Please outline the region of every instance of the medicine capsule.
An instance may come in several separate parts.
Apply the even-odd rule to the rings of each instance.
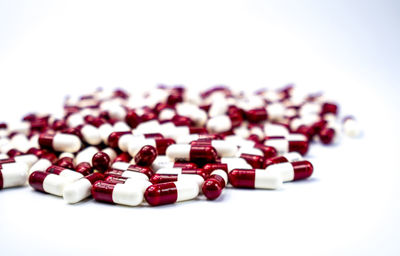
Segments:
[[[142,180],[140,181],[132,182],[128,184],[112,184],[102,181],[96,181],[92,187],[91,191],[93,198],[97,201],[130,206],[137,206],[143,202],[143,198],[144,192],[147,187],[151,185],[151,183],[147,181]]]
[[[176,161],[186,161],[198,163],[206,163],[215,162],[217,158],[217,153],[215,149],[211,146],[207,145],[203,146],[204,145],[194,145],[178,144],[174,144],[167,148],[166,154],[171,160]]]
[[[26,182],[28,177],[28,165],[22,162],[18,163],[19,162],[16,162],[12,163],[0,164],[0,189],[11,187],[23,186]]]
[[[86,176],[93,172],[93,169],[90,163],[86,162],[82,162],[80,163],[76,166],[75,171],[82,174],[82,175]]]
[[[204,182],[202,186],[202,191],[208,200],[214,200],[220,196],[223,190],[228,182],[228,176],[225,170],[217,169],[212,172],[210,176]]]
[[[192,140],[191,145],[197,145],[212,146],[216,151],[219,157],[231,157],[235,156],[238,151],[238,147],[233,143],[228,142],[223,140],[196,140],[198,141],[193,141]]]
[[[78,126],[79,131],[80,131],[85,142],[86,142],[91,145],[97,145],[101,143],[102,142],[102,138],[100,132],[98,128],[92,125],[88,124],[83,124],[85,125]]]
[[[63,197],[66,202],[72,204],[79,202],[86,198],[88,198],[91,194],[91,190],[92,186],[96,181],[104,179],[104,175],[100,173],[92,173],[76,181],[65,186],[64,190],[63,191]]]
[[[69,152],[73,153],[79,151],[82,145],[80,140],[78,136],[71,134],[58,133],[54,134],[48,133],[44,133],[39,136],[39,145],[43,148],[44,148],[60,152]]]
[[[55,154],[46,152],[47,153],[44,153],[38,161],[30,167],[28,174],[30,174],[35,171],[44,171],[54,163],[57,159],[56,155]]]
[[[149,166],[153,163],[157,156],[157,151],[155,147],[149,145],[145,145],[147,146],[142,147],[136,155],[134,159],[135,163],[140,166]]]
[[[208,120],[206,126],[207,130],[211,133],[220,133],[228,131],[240,125],[242,120],[237,118],[235,115],[229,115],[229,112],[228,115],[222,115],[213,117],[209,119]]]
[[[70,169],[74,169],[73,158],[66,156],[65,157],[61,157],[53,164],[64,168]]]
[[[282,178],[283,182],[292,181],[303,179],[305,179],[311,176],[313,172],[313,165],[308,161],[298,161],[294,162],[290,162],[274,164],[269,166],[264,170],[269,173],[279,174]]]
[[[109,155],[101,151],[99,152],[97,152],[93,157],[91,162],[94,169],[99,171],[99,172],[103,173],[109,168],[111,161]]]
[[[226,164],[228,171],[228,173],[234,169],[249,169],[253,168],[248,164],[245,159],[241,158],[234,158],[230,157],[232,158],[221,158],[220,162],[223,164]]]
[[[40,171],[35,171],[30,174],[29,178],[29,182],[30,186],[39,191],[58,196],[62,196],[65,185],[69,183],[66,179],[58,175],[46,172]]]
[[[283,154],[289,152],[297,152],[301,154],[301,155],[305,155],[307,153],[309,145],[307,138],[303,135],[297,134],[293,136],[289,135],[287,138],[283,137],[275,137],[269,138],[265,140],[264,145],[273,147],[277,150],[279,154]]]
[[[116,172],[121,171],[125,173],[122,174],[120,173],[114,175],[119,175],[123,176],[128,177],[146,176],[147,179],[151,178],[151,176],[155,173],[148,167],[144,167],[127,163],[123,162],[116,162],[112,165],[112,169],[105,173],[110,174],[110,172]],[[126,174],[125,171],[131,172],[131,174],[127,173]],[[132,175],[130,176],[125,176],[127,175]]]
[[[267,167],[274,164],[289,162],[300,161],[303,159],[301,155],[297,152],[290,152],[282,155],[271,158],[266,160],[265,165],[265,167]]]
[[[204,176],[201,175],[196,173],[185,173],[185,170],[182,170],[182,173],[178,174],[161,174],[157,173],[152,176],[150,180],[151,183],[154,184],[165,183],[169,182],[182,181],[188,180],[193,181],[199,186],[199,190],[201,187],[205,180]]]
[[[249,188],[272,189],[277,189],[281,187],[283,181],[281,175],[275,173],[269,172],[263,169],[233,169],[229,174],[229,181],[233,187]]]
[[[175,167],[173,168],[162,168],[158,170],[157,169],[157,174],[196,174],[202,176],[204,180],[208,175],[204,171],[202,168],[193,168],[179,167]]]
[[[352,137],[359,137],[361,134],[361,129],[358,123],[354,117],[350,116],[346,116],[343,120],[342,125],[343,131],[347,136]]]
[[[208,176],[215,170],[220,169],[228,173],[228,165],[224,163],[209,163],[203,166],[203,170],[206,174]]]
[[[145,192],[144,196],[146,200],[150,205],[155,206],[169,204],[182,201],[189,200],[193,199],[197,197],[199,193],[199,186],[193,181],[184,180],[184,181],[169,182],[167,183],[154,184],[148,187]]]
[[[137,142],[139,139],[139,141],[152,138],[155,139],[160,139],[164,137],[159,133],[139,134],[135,134],[135,135],[130,131],[124,131],[120,132],[112,132],[108,138],[108,143],[110,147],[114,148],[118,148],[123,151],[127,153],[129,144]]]
[[[62,177],[68,182],[70,183],[75,181],[85,176],[82,175],[82,174],[75,171],[58,166],[54,165],[51,166],[46,169],[47,174],[48,173],[51,173],[56,174]]]
[[[197,166],[195,163],[187,162],[175,162],[171,161],[171,159],[166,156],[157,156],[153,163],[152,164],[151,169],[155,170],[156,171],[162,168],[171,168],[176,167],[189,168],[197,168]]]
[[[242,153],[240,156],[240,158],[242,158],[246,160],[246,162],[252,166],[252,168],[261,169],[261,168],[265,168],[265,161],[266,161],[264,157],[259,155],[250,154]]]
[[[98,148],[93,146],[90,146],[78,152],[74,160],[75,165],[78,165],[83,162],[92,163],[92,159],[93,157],[99,150]]]
[[[5,161],[18,162],[24,163],[28,165],[29,169],[35,162],[37,162],[39,158],[36,155],[32,154],[25,154],[21,155],[15,156],[11,158],[5,157],[7,158],[4,158],[0,157],[0,164]]]

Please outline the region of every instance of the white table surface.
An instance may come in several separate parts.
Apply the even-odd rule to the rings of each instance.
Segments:
[[[32,111],[51,111],[61,108],[64,95],[89,92],[99,86],[110,88],[123,87],[131,92],[160,83],[175,84],[204,88],[220,83],[231,85],[234,89],[253,90],[263,86],[276,87],[290,82],[307,91],[321,90],[339,102],[342,114],[354,114],[363,125],[364,135],[361,139],[344,138],[339,145],[328,147],[313,145],[308,157],[315,167],[314,175],[308,180],[285,184],[282,190],[275,191],[227,189],[217,201],[196,200],[167,206],[131,208],[97,203],[92,200],[69,206],[62,199],[35,192],[29,187],[0,190],[0,255],[153,255],[229,255],[399,255],[400,206],[398,196],[400,192],[399,171],[399,58],[399,4],[395,1],[271,1],[202,1],[195,4],[187,1],[126,2],[78,1],[59,2],[51,1],[1,1],[0,6],[0,120],[17,120],[25,113]]]

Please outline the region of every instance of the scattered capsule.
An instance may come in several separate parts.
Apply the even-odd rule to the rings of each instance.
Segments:
[[[66,202],[72,204],[79,202],[86,198],[88,198],[91,194],[91,190],[92,186],[96,181],[104,179],[104,175],[100,173],[92,173],[76,181],[65,186],[64,190],[63,191],[63,197]]]
[[[137,206],[143,202],[144,192],[151,184],[149,181],[140,180],[140,181],[133,182],[128,184],[112,184],[102,181],[96,181],[92,187],[91,191],[93,198],[97,201],[109,203],[118,204],[129,206]]]
[[[202,191],[208,200],[214,200],[220,196],[223,190],[228,182],[228,176],[226,171],[219,169],[215,169],[211,174],[204,182],[202,185]]]
[[[12,163],[0,164],[0,189],[12,187],[22,186],[25,185],[26,181],[28,177],[28,165],[22,162],[10,162]]]
[[[267,159],[265,163],[265,167],[275,164],[289,162],[300,161],[303,159],[301,155],[297,152],[290,152],[282,155]]]
[[[217,152],[212,146],[208,145],[194,145],[178,144],[174,144],[167,148],[166,154],[171,160],[176,161],[186,161],[198,163],[199,162],[204,162],[206,163],[215,162],[217,158]]]
[[[280,163],[271,165],[266,168],[266,171],[270,173],[275,173],[279,174],[282,178],[283,182],[292,181],[303,179],[305,179],[311,176],[313,172],[313,165],[308,161],[295,161],[297,162],[292,162]]]
[[[60,176],[56,174],[40,171],[35,171],[30,174],[29,178],[29,182],[30,186],[39,191],[58,196],[62,196],[65,185],[69,183],[65,178]]]
[[[283,181],[281,175],[270,172],[263,169],[233,169],[229,174],[229,181],[233,187],[249,188],[272,189],[277,189],[281,187]]]
[[[147,146],[142,147],[139,151],[134,158],[135,163],[140,166],[149,166],[153,163],[157,156],[157,151],[155,147],[149,145],[145,145]]]
[[[301,134],[297,134],[289,137],[275,137],[269,138],[265,140],[264,145],[268,146],[273,147],[277,150],[279,154],[283,154],[289,152],[297,152],[301,154],[301,155],[305,155],[307,153],[309,145],[307,138],[303,135]]]
[[[78,136],[71,134],[58,133],[54,134],[48,133],[44,133],[39,136],[39,145],[43,148],[52,150],[60,152],[71,152],[73,153],[79,151],[82,145],[80,140]]]
[[[166,183],[154,184],[148,187],[145,192],[144,196],[146,200],[150,205],[155,206],[169,204],[182,201],[189,200],[193,199],[197,197],[199,193],[199,186],[193,181],[184,180],[182,181],[170,182]]]
[[[51,173],[56,174],[62,177],[68,182],[70,183],[75,181],[83,177],[84,177],[81,173],[65,168],[59,166],[53,165],[49,167],[46,170],[47,173]]]

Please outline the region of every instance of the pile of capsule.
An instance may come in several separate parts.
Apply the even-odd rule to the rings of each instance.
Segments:
[[[74,204],[92,196],[96,201],[130,206],[147,205],[157,206],[196,198],[212,200],[218,198],[226,187],[262,189],[279,189],[283,183],[308,178],[313,174],[313,165],[303,158],[312,143],[332,144],[336,142],[341,133],[355,137],[361,134],[356,120],[349,116],[339,119],[337,103],[328,100],[321,94],[303,94],[290,85],[277,90],[260,90],[254,93],[235,92],[224,86],[214,87],[201,93],[197,93],[181,86],[160,86],[141,95],[132,96],[120,89],[108,92],[100,89],[93,93],[76,98],[68,97],[64,103],[63,113],[59,116],[47,114],[27,114],[19,123],[0,123],[0,189],[9,187],[24,186],[28,183],[34,190],[62,197],[66,202]]]

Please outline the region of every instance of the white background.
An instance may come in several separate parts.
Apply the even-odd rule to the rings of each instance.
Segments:
[[[101,204],[89,201],[74,206],[66,205],[61,199],[35,192],[27,187],[0,191],[0,249],[2,255],[112,255],[120,254],[199,255],[233,254],[280,255],[399,255],[400,204],[398,113],[399,107],[400,5],[398,1],[131,1],[11,1],[0,1],[0,119],[6,121],[16,119],[30,111],[52,111],[60,108],[65,95],[87,93],[98,87],[123,87],[133,93],[140,88],[150,88],[159,83],[180,84],[205,88],[217,84],[227,84],[238,90],[254,90],[261,87],[277,87],[293,82],[300,88],[310,91],[322,91],[340,103],[342,114],[353,114],[363,123],[364,137],[358,140],[344,139],[340,145],[329,147],[312,146],[309,156],[315,167],[315,174],[310,180],[287,184],[281,191],[226,190],[221,198],[214,202],[201,200],[154,208],[149,207],[133,208]]]

